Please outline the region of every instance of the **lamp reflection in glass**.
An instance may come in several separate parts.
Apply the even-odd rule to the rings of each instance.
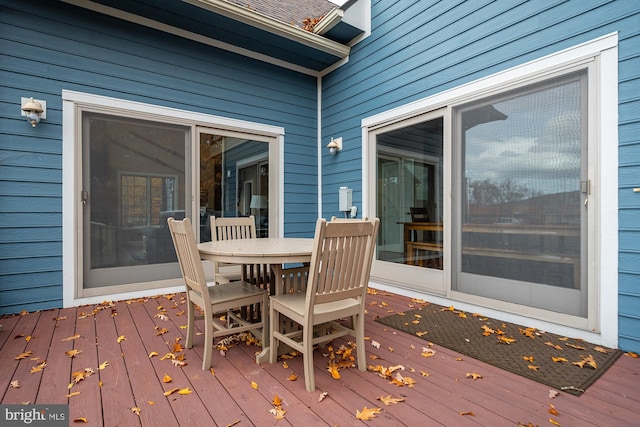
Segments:
[[[263,217],[261,213],[262,209],[268,209],[268,204],[266,196],[258,195],[252,195],[250,204],[250,208],[258,210],[257,215],[255,215],[256,223],[257,233],[259,237],[266,237],[265,229],[268,229],[268,222],[267,217]]]

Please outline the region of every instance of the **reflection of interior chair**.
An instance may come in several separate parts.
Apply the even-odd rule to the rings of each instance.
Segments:
[[[186,347],[190,349],[193,345],[195,313],[195,304],[203,309],[205,330],[204,339],[203,370],[209,369],[211,365],[213,338],[251,330],[263,343],[265,336],[265,309],[268,296],[267,291],[241,281],[213,285],[209,287],[206,283],[203,266],[201,261],[191,223],[188,218],[180,222],[170,217],[167,221],[186,287],[186,292],[188,307],[188,318]],[[233,311],[240,307],[245,307],[251,305],[257,305],[263,308],[258,321],[252,323],[245,321]],[[226,325],[219,323],[216,314],[225,313],[227,321]]]
[[[428,212],[428,208],[424,207],[410,207],[411,222],[430,222],[429,214]]]
[[[270,297],[270,348],[269,357],[270,363],[275,363],[280,341],[303,354],[305,384],[307,391],[311,392],[315,390],[313,359],[313,345],[349,334],[356,337],[357,359],[358,368],[363,372],[366,368],[364,334],[364,319],[365,299],[379,224],[379,218],[372,221],[336,221],[328,222],[324,219],[319,219],[316,226],[314,244],[305,292],[283,294]],[[277,326],[282,324],[281,315],[300,325],[300,330],[296,329],[291,332],[281,331]],[[338,320],[351,316],[351,328],[341,325]],[[324,333],[314,336],[315,326],[320,326]],[[327,322],[331,322],[331,328],[326,327]]]

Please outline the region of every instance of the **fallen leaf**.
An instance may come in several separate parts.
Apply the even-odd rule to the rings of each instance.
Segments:
[[[333,364],[328,366],[328,370],[331,374],[332,378],[337,380],[341,378],[337,365]]]
[[[318,401],[320,402],[325,399],[328,395],[328,392],[324,392],[320,394]]]
[[[472,411],[468,411],[466,412],[459,412],[459,415],[468,416],[475,416],[475,415]]]
[[[80,334],[78,334],[62,339],[60,340],[62,341],[69,341],[74,340],[80,338]]]
[[[424,371],[420,371],[420,373],[421,375],[427,377],[431,375],[428,372]]]
[[[378,397],[378,401],[379,400],[387,406],[389,406],[392,404],[396,404],[405,400],[404,398],[398,398],[392,396],[392,395],[388,395],[386,396],[382,396]]]
[[[30,373],[36,373],[42,371],[47,365],[46,361],[45,361],[40,364],[36,366],[31,369]]]
[[[29,351],[18,354],[14,359],[15,360],[19,360],[27,358],[32,356],[32,352],[30,349]]]
[[[117,339],[117,343],[121,343],[122,341],[126,340],[126,337],[124,335],[120,335]]]
[[[356,411],[356,419],[368,421],[374,418],[380,413],[381,413],[382,409],[378,408],[368,408],[365,406],[362,411]]]
[[[179,388],[175,388],[168,390],[163,393],[165,395],[163,396],[168,396],[180,390]]]
[[[288,377],[287,379],[290,381],[294,381],[299,377],[294,373],[292,372]]]
[[[251,388],[255,389],[256,390],[258,389],[258,385],[257,383],[252,381],[251,384]]]
[[[599,346],[595,346],[597,347],[594,347],[594,350],[599,352],[605,354],[609,353],[610,350],[607,349]]]
[[[625,355],[630,356],[628,357],[636,358],[640,357],[637,353],[629,351],[630,352],[626,352]]]
[[[272,400],[272,404],[275,406],[280,406],[282,405],[282,401],[280,397],[276,394]]]
[[[98,369],[101,370],[105,369],[108,365],[109,367],[109,363],[110,362],[106,361],[101,364],[100,364]]]
[[[371,343],[371,345],[375,348],[379,349],[380,347],[380,343],[374,340],[372,340]]]
[[[555,363],[562,362],[568,362],[568,360],[566,358],[562,357],[551,357],[553,362],[557,362]]]
[[[149,399],[148,404],[152,406],[156,404],[155,403],[154,401],[150,401]]]
[[[191,391],[187,386],[186,388],[180,389],[178,392],[178,394],[183,395],[187,395],[192,393],[192,389]]]
[[[535,371],[538,371],[539,370],[539,366],[533,365],[528,365],[528,369]]]
[[[548,397],[550,398],[554,398],[558,396],[559,394],[559,392],[555,390],[549,390]]]
[[[530,363],[533,363],[534,359],[534,356],[523,356],[522,359]]]
[[[88,421],[86,417],[80,417],[76,418],[72,421],[78,423],[82,422],[83,423],[87,423]]]
[[[132,407],[131,410],[131,412],[139,416],[140,416],[141,409],[138,407]]]
[[[156,336],[162,335],[170,331],[166,328],[160,328],[156,334]]]
[[[63,397],[68,398],[79,395],[81,393],[78,391],[74,392],[68,394]]]
[[[560,426],[562,425],[558,422],[550,418],[549,421],[550,423],[556,425],[556,426]]]
[[[466,377],[469,378],[473,378],[471,379],[475,380],[483,378],[482,375],[475,373],[466,373]]]
[[[186,364],[187,363],[181,360],[176,359],[172,359],[171,362],[174,366],[179,367],[185,366]]]
[[[156,352],[154,351],[148,354],[150,355],[147,357],[151,358],[155,356],[156,356],[160,355]]]
[[[73,350],[66,351],[65,354],[66,355],[71,358],[72,358],[81,353],[82,353],[82,350],[73,349]]]
[[[585,364],[586,365],[594,369],[597,369],[597,364],[592,355],[587,356],[589,357],[582,356],[582,360],[577,362],[573,362],[572,365],[579,366],[580,368],[584,368]]]
[[[433,357],[436,353],[436,351],[432,349],[425,347],[424,348],[423,346],[421,355],[426,358]]]
[[[10,382],[10,386],[13,388],[19,388],[20,386],[19,381],[17,380],[15,380]]]
[[[562,350],[564,349],[559,345],[557,345],[553,343],[549,342],[545,342],[545,345],[549,346],[557,350],[563,351]]]
[[[586,350],[586,348],[582,346],[578,345],[576,345],[569,343],[565,343],[566,346],[576,349],[581,350]]]
[[[503,343],[510,344],[517,341],[513,338],[510,338],[503,336],[499,336],[498,339],[498,341]]]
[[[172,381],[172,379],[169,375],[165,374],[162,379],[163,383],[168,383]]]
[[[273,414],[277,420],[284,419],[286,412],[286,411],[280,408],[274,408],[269,410],[269,412]]]
[[[557,416],[559,415],[559,413],[556,408],[555,408],[553,404],[549,404],[550,407],[548,411],[551,414]]]

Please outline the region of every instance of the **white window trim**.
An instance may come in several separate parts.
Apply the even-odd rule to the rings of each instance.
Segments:
[[[192,127],[192,145],[196,146],[196,127],[201,126],[252,135],[261,140],[270,141],[269,159],[271,164],[281,166],[276,170],[270,171],[270,185],[277,189],[278,199],[277,203],[282,207],[283,165],[281,159],[284,146],[284,127],[275,126],[167,107],[68,90],[62,90],[62,161],[63,173],[62,206],[63,218],[62,222],[63,274],[63,307],[100,303],[105,300],[135,298],[182,291],[184,287],[180,280],[173,280],[150,282],[143,289],[130,292],[126,291],[127,285],[114,286],[112,293],[88,296],[80,296],[79,289],[82,272],[82,249],[79,237],[82,227],[78,222],[82,217],[81,213],[82,205],[79,196],[82,182],[81,169],[82,165],[80,111],[96,111],[108,114],[129,114],[136,118],[175,123]],[[196,198],[192,196],[192,211],[196,212]],[[197,160],[195,153],[192,162]]]
[[[595,139],[595,152],[589,156],[589,176],[593,178],[597,195],[593,214],[597,232],[590,248],[598,262],[593,272],[594,286],[589,287],[589,304],[593,309],[588,322],[582,327],[572,327],[528,317],[485,308],[469,303],[457,303],[460,309],[472,311],[482,310],[483,314],[509,321],[535,326],[551,332],[578,337],[612,347],[617,347],[618,339],[618,142],[618,33],[612,33],[437,94],[366,118],[362,120],[363,195],[369,194],[372,183],[368,181],[369,155],[369,131],[441,108],[448,108],[452,106],[497,90],[506,91],[510,86],[519,85],[595,60],[598,74],[589,84],[595,83],[589,94],[590,118],[595,118],[589,125],[589,135]],[[451,304],[451,285],[447,283],[447,297],[429,296],[434,303]],[[449,141],[445,147],[445,163],[451,158],[451,147]],[[403,291],[408,295],[421,296],[419,292]],[[377,284],[382,288],[392,289],[397,293],[399,289]],[[445,194],[450,194],[450,185],[444,189]],[[451,164],[445,164],[445,169],[451,172]],[[372,203],[364,199],[363,203]]]

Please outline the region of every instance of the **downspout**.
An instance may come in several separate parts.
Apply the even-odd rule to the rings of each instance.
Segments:
[[[322,75],[318,75],[317,78],[317,145],[318,167],[317,166],[318,174],[318,182],[317,186],[318,190],[318,218],[322,218],[323,213],[322,206],[322,198],[323,194],[322,189]]]

